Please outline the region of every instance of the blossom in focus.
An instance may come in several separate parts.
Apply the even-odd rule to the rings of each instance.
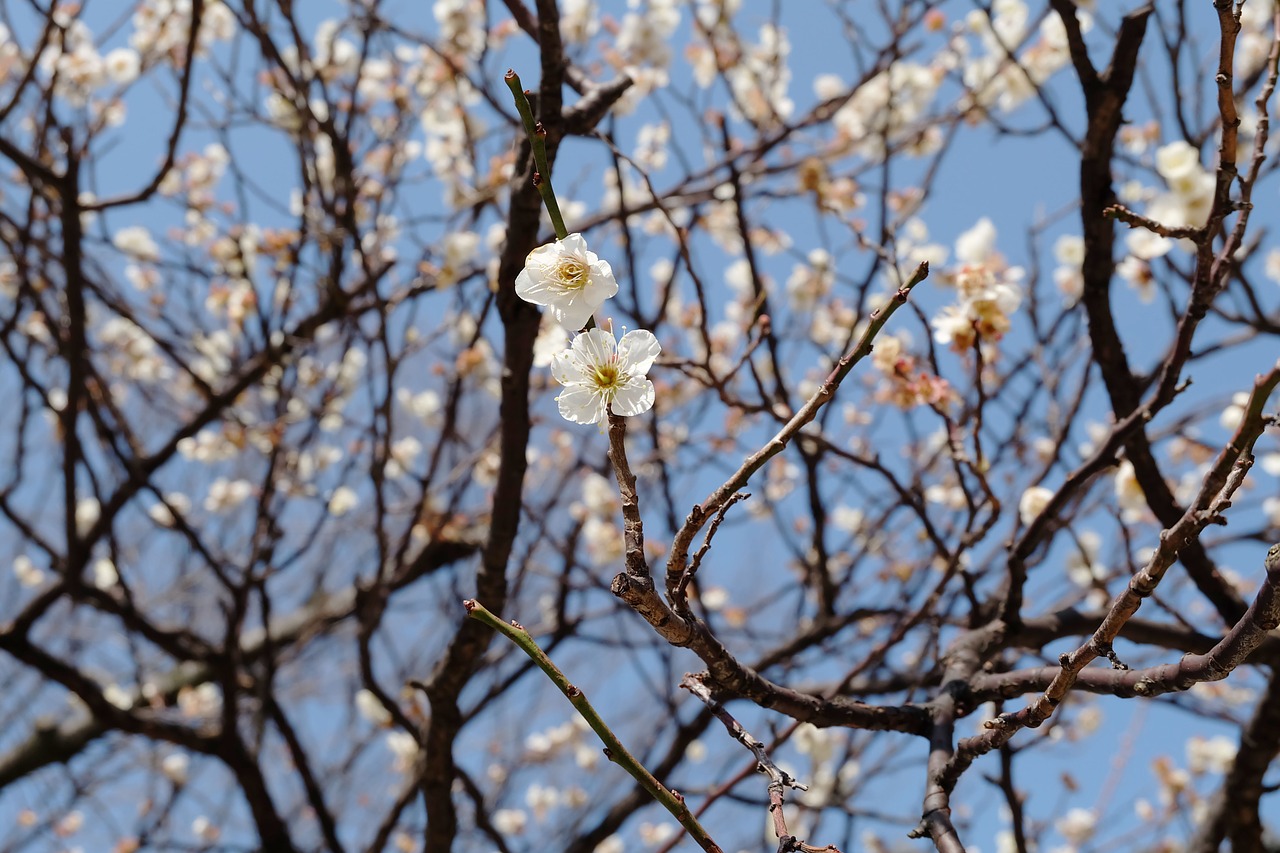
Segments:
[[[576,331],[582,328],[597,308],[617,292],[618,286],[609,263],[588,250],[584,238],[576,233],[536,249],[527,256],[525,267],[516,279],[516,294],[525,301],[550,308],[561,325],[568,331]]]
[[[589,330],[575,337],[570,347],[556,355],[551,365],[552,376],[565,388],[557,398],[561,415],[571,422],[586,424],[599,423],[610,412],[625,417],[640,414],[652,408],[655,388],[645,375],[662,349],[653,334],[645,330],[629,331],[616,341],[611,332],[597,328]]]

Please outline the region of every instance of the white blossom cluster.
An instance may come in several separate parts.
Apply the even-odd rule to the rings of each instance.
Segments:
[[[652,407],[656,391],[646,374],[662,350],[654,335],[646,330],[631,330],[617,340],[612,332],[593,327],[576,335],[568,348],[558,352],[551,360],[552,377],[565,388],[557,398],[561,415],[572,423],[593,424],[606,420],[609,413],[625,416],[639,415]],[[610,265],[589,250],[581,235],[574,233],[531,252],[516,282],[516,293],[525,301],[548,308],[565,331],[576,332],[588,323],[596,310],[619,290]]]
[[[1012,111],[1035,96],[1037,89],[1071,61],[1065,25],[1057,14],[1045,15],[1033,33],[1030,9],[1023,0],[995,0],[989,13],[974,9],[964,20],[965,31],[977,39],[978,50],[971,48],[968,41],[958,39],[953,42],[960,55],[964,82],[969,92],[969,106],[978,109],[996,108],[1004,112]],[[1093,26],[1092,15],[1086,10],[1077,8],[1076,15],[1081,32],[1087,33]]]
[[[989,343],[998,341],[1011,327],[1010,317],[1020,306],[1022,298],[1020,282],[1023,272],[1021,268],[1008,266],[995,250],[996,230],[989,218],[982,217],[976,225],[956,240],[955,253],[959,266],[947,280],[955,285],[959,298],[957,303],[946,307],[932,321],[934,340],[959,352],[970,350],[979,342]]]

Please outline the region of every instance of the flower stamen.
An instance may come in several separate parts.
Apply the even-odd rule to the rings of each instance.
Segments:
[[[558,264],[555,277],[562,291],[575,291],[584,289],[589,281],[589,269],[586,264],[574,257],[563,257]]]

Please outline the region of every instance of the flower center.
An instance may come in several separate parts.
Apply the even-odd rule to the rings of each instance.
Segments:
[[[606,397],[611,398],[623,384],[625,378],[614,363],[610,362],[594,366],[592,378],[595,385]]]
[[[562,289],[568,291],[575,291],[583,289],[587,285],[589,278],[588,266],[576,258],[568,257],[561,259],[557,265],[556,276]]]

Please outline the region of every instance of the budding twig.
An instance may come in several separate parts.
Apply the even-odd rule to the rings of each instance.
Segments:
[[[527,94],[523,88],[519,76],[510,68],[503,77],[511,92],[529,138],[534,158],[535,171],[533,177],[533,181],[541,196],[550,217],[557,239],[564,239],[569,233],[564,223],[551,183],[551,171],[546,152],[546,140],[547,132],[543,124],[535,119]]]

